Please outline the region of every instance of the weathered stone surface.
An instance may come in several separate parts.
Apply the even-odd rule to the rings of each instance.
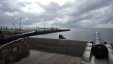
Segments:
[[[19,38],[21,39],[18,39],[9,43],[5,44],[0,46],[0,64],[12,64],[17,61],[23,58],[28,56],[30,52],[29,49],[26,39],[25,39]]]

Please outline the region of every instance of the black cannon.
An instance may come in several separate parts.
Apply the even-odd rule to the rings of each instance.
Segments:
[[[10,36],[4,37],[2,36],[4,35],[0,36],[0,45],[2,45],[6,43],[10,43],[8,42],[15,40],[19,38],[22,38],[30,36],[37,35],[45,34],[52,33],[65,31],[69,31],[69,29],[60,29],[56,30],[50,30],[38,31],[34,31],[25,33],[15,34]],[[1,34],[0,33],[0,35],[1,35]]]
[[[60,34],[59,37],[59,39],[65,39],[65,37],[64,36]]]
[[[33,35],[34,35],[38,32],[33,31],[35,32],[21,33],[23,34],[16,34],[8,36],[1,37],[0,40],[0,45],[2,45],[10,42],[11,41],[15,40],[19,38],[22,38],[27,37]]]
[[[11,35],[6,37],[1,37],[0,40],[0,45],[2,45],[10,42],[19,38],[22,38],[35,35],[39,35],[43,34],[54,33],[53,31],[47,30],[45,31],[35,31],[24,33]],[[55,32],[60,32],[60,30],[56,30]]]
[[[96,58],[101,59],[109,57],[108,56],[108,50],[106,46],[104,45],[106,44],[101,37],[101,34],[97,32],[96,31],[95,38],[95,39],[93,43],[92,42],[92,47],[91,52]]]

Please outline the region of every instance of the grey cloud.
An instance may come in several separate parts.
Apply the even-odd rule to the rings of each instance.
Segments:
[[[100,1],[92,0],[87,0],[87,1],[77,6],[78,12],[73,12],[74,17],[76,15],[80,15],[94,10],[97,9],[101,8],[108,5],[112,2],[113,2],[112,0],[107,1],[109,0],[98,0]]]
[[[113,1],[111,0],[98,0],[100,1],[94,0],[78,0],[80,1],[76,1],[79,3],[73,2],[67,2],[63,5],[62,6],[54,2],[49,3],[51,4],[45,5],[40,4],[42,3],[36,3],[45,10],[45,12],[40,14],[34,14],[25,12],[19,9],[22,7],[26,7],[24,6],[30,5],[30,3],[23,2],[22,4],[22,2],[14,4],[12,3],[0,3],[1,4],[0,9],[0,23],[3,24],[10,24],[15,23],[17,26],[19,22],[19,17],[24,17],[22,18],[23,24],[24,25],[29,24],[29,25],[34,23],[41,22],[45,22],[47,23],[51,21],[54,21],[53,25],[59,25],[61,27],[68,27],[72,28],[74,27],[83,28],[87,27],[85,28],[91,27],[89,28],[94,27],[98,28],[96,27],[101,27],[101,25],[110,24],[108,23],[113,24],[113,13],[112,15],[113,8],[112,10],[113,6]],[[15,16],[11,17],[3,14],[7,12],[14,13],[14,12],[18,12],[19,14]],[[82,21],[86,21],[84,20],[91,21],[90,23],[82,23]],[[66,16],[68,19],[64,21],[63,19],[65,18]],[[11,19],[11,20],[7,18],[18,18],[16,19]],[[61,19],[62,20],[57,20],[57,19]],[[102,27],[104,27],[103,25]]]
[[[109,0],[98,0],[100,1],[92,0],[87,0],[86,2],[82,2],[82,4],[78,5],[71,3],[73,4],[68,3],[70,4],[66,4],[63,6],[59,7],[58,5],[56,8],[58,9],[54,9],[55,8],[54,6],[48,7],[51,9],[46,8],[46,7],[43,7],[50,11],[49,13],[46,11],[47,14],[53,14],[49,16],[50,15],[46,15],[50,17],[48,18],[53,18],[48,20],[53,20],[57,18],[61,18],[66,17],[64,16],[70,17],[70,18],[67,23],[63,23],[61,22],[62,23],[58,23],[56,24],[61,26],[65,27],[63,26],[68,27],[94,27],[99,24],[113,23],[111,22],[113,22],[112,19],[113,15],[111,13],[113,12],[109,12],[112,10],[112,7],[110,7],[112,4],[112,0],[107,1]],[[86,20],[92,21],[92,23],[84,25],[80,23],[82,22],[80,21],[83,21]],[[64,13],[65,11],[61,11],[67,8],[70,8],[70,10],[73,9],[71,10],[76,10],[71,12],[70,11],[66,11],[67,12],[66,13],[62,15],[62,13]],[[105,10],[103,13],[99,10],[102,8],[103,8],[105,7],[109,7],[110,8],[106,9]],[[59,11],[58,7],[61,9]],[[52,8],[55,10],[53,12]],[[55,14],[56,14],[56,16],[52,15]],[[61,17],[59,16],[60,14],[61,16]],[[59,13],[57,12],[60,11]],[[96,10],[98,11],[95,11]]]
[[[60,7],[57,3],[54,2],[52,2],[48,5],[46,5],[38,4],[48,12],[53,12],[51,11],[56,12],[61,9],[61,5]]]
[[[33,14],[30,13],[26,13],[20,10],[20,7],[25,6],[24,4],[26,4],[26,3],[16,3],[16,4],[12,5],[12,3],[7,3],[7,2],[0,2],[1,5],[1,7],[0,7],[0,24],[2,24],[2,25],[12,25],[14,23],[17,25],[19,24],[19,19],[20,19],[20,17],[23,17],[22,20],[23,21],[23,26],[24,24],[31,24],[31,23],[37,22],[35,21],[33,22],[33,20],[37,18],[37,16]],[[6,12],[8,12],[8,13],[12,13],[12,14],[16,12],[18,13],[18,15],[14,15],[14,16],[8,16],[8,15],[5,15]],[[25,18],[28,18],[28,20],[25,21],[24,23],[24,20]],[[15,18],[17,18],[15,19]],[[17,5],[16,4],[17,4]],[[15,6],[16,5],[16,6]]]
[[[8,12],[6,11],[11,12],[19,11],[18,6],[17,8],[12,5],[10,4],[12,3],[1,2],[3,3],[0,2],[1,5],[0,10],[0,11],[4,12]]]
[[[85,20],[93,21],[99,23],[107,23],[110,21],[105,21],[104,17],[105,18],[107,19],[111,17],[107,16],[102,17],[101,15],[102,15],[101,11],[96,14],[95,10],[97,10],[101,8],[104,8],[106,6],[113,5],[111,4],[112,0],[108,1],[109,0],[98,0],[100,1],[92,0],[88,0],[84,3],[74,7],[74,3],[73,5],[67,4],[66,6],[66,4],[63,6],[59,8],[61,8],[60,11],[64,9],[69,8],[69,7],[75,10],[75,11],[69,13],[69,11],[66,12],[70,14],[65,15],[67,14],[62,15],[62,17],[61,18],[65,16],[69,16],[70,18],[70,20],[66,23],[65,24],[65,25],[72,26],[73,26],[73,24],[80,27],[80,23],[78,22]],[[57,11],[59,10],[57,10],[53,12],[48,13],[51,14],[52,13],[57,14],[60,15],[65,12],[61,12],[58,14],[58,12]],[[51,17],[49,18],[53,17],[54,17],[54,19],[52,18],[54,21],[55,17],[56,17],[56,18],[61,16],[57,16],[52,15],[48,17]],[[54,8],[56,7],[53,6],[51,7],[48,7],[50,8],[49,11],[51,11],[52,7]],[[111,12],[106,12],[105,10],[105,14],[111,14]],[[85,14],[86,14],[86,16],[82,16]],[[47,8],[46,8],[47,11],[49,9]],[[77,11],[76,13],[76,9],[78,9]],[[89,13],[92,12],[94,13]],[[111,16],[112,18],[112,15]],[[69,24],[71,25],[68,25]]]

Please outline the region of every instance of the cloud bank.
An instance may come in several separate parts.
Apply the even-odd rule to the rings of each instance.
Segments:
[[[98,0],[100,1],[94,0],[61,0],[63,1],[57,0],[46,0],[48,1],[42,0],[36,0],[30,1],[32,0],[0,0],[0,25],[3,26],[14,26],[18,27],[20,22],[19,20],[21,19],[23,27],[24,26],[37,27],[35,26],[41,27],[45,26],[46,27],[53,27],[55,26],[65,28],[113,28],[113,12],[112,14],[113,8],[113,0]]]

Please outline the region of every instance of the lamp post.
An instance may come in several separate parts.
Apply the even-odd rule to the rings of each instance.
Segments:
[[[21,18],[19,19],[20,23],[20,32],[21,30]]]

